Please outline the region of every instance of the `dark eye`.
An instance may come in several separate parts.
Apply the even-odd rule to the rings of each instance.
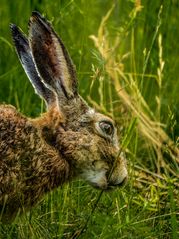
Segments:
[[[112,123],[107,121],[101,121],[99,124],[100,127],[103,132],[104,133],[109,136],[112,136],[114,132],[114,127]]]

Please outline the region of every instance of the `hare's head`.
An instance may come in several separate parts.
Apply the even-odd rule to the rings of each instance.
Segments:
[[[95,110],[89,107],[86,102],[82,99],[78,93],[78,89],[75,69],[67,51],[61,40],[54,31],[49,23],[37,12],[33,12],[29,24],[29,37],[28,41],[23,33],[14,25],[11,26],[14,42],[21,62],[28,76],[36,91],[45,101],[49,110],[55,107],[55,112],[61,116],[62,120],[60,124],[55,126],[55,146],[59,152],[69,163],[74,175],[81,177],[97,188],[106,189],[123,184],[127,177],[127,172],[125,158],[120,149],[115,124],[112,119],[102,114],[95,112]]]

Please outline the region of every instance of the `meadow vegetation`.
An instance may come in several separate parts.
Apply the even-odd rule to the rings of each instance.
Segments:
[[[76,180],[49,194],[38,205],[23,216],[18,216],[12,224],[8,225],[0,224],[0,238],[15,238],[19,239],[30,238],[99,238],[103,239],[116,238],[170,238],[177,239],[179,235],[179,84],[178,76],[179,72],[179,29],[178,25],[179,13],[179,4],[177,0],[164,1],[116,0],[112,1],[106,0],[58,0],[53,1],[43,0],[11,1],[1,0],[0,13],[0,103],[5,102],[13,105],[24,114],[31,117],[37,116],[44,111],[44,104],[34,92],[19,62],[12,43],[9,28],[11,22],[20,26],[23,31],[27,33],[28,20],[33,10],[37,10],[43,14],[49,19],[67,47],[76,66],[79,82],[79,88],[82,95],[94,108],[109,115],[115,119],[117,123],[121,147],[126,151],[129,173],[129,181],[125,188],[103,193],[92,188],[84,182]]]

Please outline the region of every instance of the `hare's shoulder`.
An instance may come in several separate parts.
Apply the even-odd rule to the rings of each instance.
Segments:
[[[7,157],[7,152],[11,152],[10,154],[14,159],[15,155],[15,154],[19,154],[18,158],[22,157],[20,156],[25,150],[28,154],[29,150],[29,149],[36,148],[36,146],[42,143],[41,140],[41,134],[39,130],[35,127],[30,119],[24,116],[14,107],[10,105],[0,105],[0,155],[2,158],[2,155]]]
[[[24,118],[17,110],[14,106],[10,105],[2,104],[0,104],[0,117],[1,119],[11,117],[20,117]]]
[[[19,132],[24,129],[34,128],[32,124],[27,117],[23,116],[14,106],[10,105],[1,104],[0,107],[0,125],[1,135],[3,131],[6,131],[6,133],[10,133],[12,131],[13,134],[18,131]]]

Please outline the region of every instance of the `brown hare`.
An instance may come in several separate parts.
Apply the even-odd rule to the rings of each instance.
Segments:
[[[47,112],[35,119],[28,118],[22,115],[12,106],[4,104],[0,105],[0,218],[7,221],[13,219],[19,211],[30,208],[38,202],[44,194],[54,189],[76,177],[82,178],[95,187],[104,190],[122,185],[126,181],[127,173],[125,159],[123,155],[120,151],[115,125],[113,120],[89,107],[79,94],[75,68],[64,45],[51,26],[38,12],[33,12],[29,22],[29,35],[28,40],[18,27],[13,24],[11,26],[13,40],[21,63],[37,94],[45,100],[47,107]]]

